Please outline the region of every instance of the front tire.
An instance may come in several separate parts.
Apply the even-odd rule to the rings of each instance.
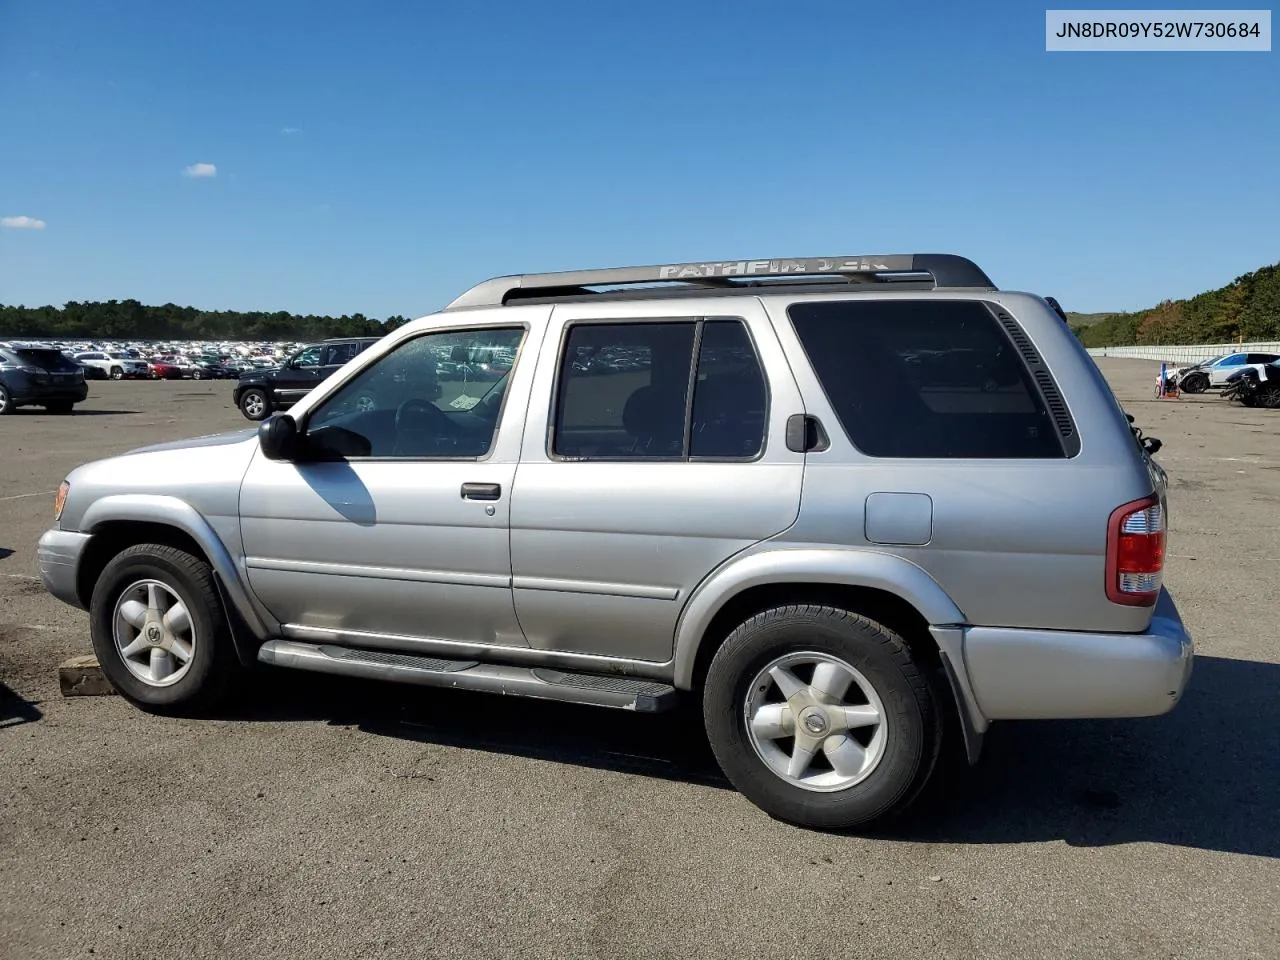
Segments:
[[[1180,392],[1192,394],[1196,394],[1203,393],[1210,385],[1209,378],[1203,374],[1190,374],[1183,379],[1179,386]]]
[[[238,404],[243,416],[252,421],[260,421],[264,419],[271,413],[272,405],[264,390],[256,388],[246,389],[241,395]]]
[[[215,705],[222,696],[237,665],[230,632],[211,568],[200,558],[174,547],[157,544],[141,544],[125,549],[107,564],[95,585],[90,605],[91,634],[94,651],[105,674],[120,694],[144,710],[161,713],[199,713]]]
[[[0,416],[13,414],[16,408],[11,396],[6,388],[0,384]]]
[[[805,827],[828,830],[847,829],[890,816],[905,809],[929,781],[940,752],[943,725],[934,688],[902,638],[887,627],[853,613],[827,606],[808,605],[773,608],[757,615],[736,628],[717,651],[710,667],[703,695],[704,720],[711,747],[725,775],[744,796],[776,818]]]

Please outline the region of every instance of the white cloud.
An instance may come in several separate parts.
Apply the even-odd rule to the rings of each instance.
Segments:
[[[216,177],[217,173],[216,165],[209,163],[196,163],[185,168],[183,175],[189,178],[211,178]]]
[[[8,216],[0,218],[0,226],[7,228],[20,229],[28,229],[37,230],[44,229],[46,225],[45,221],[27,216],[20,215],[18,216]]]
[[[294,135],[302,132],[301,128],[285,126],[281,130],[281,135]]]

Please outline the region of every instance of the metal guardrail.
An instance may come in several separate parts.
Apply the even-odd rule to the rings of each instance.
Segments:
[[[1280,341],[1253,341],[1255,342],[1187,345],[1148,345],[1087,348],[1091,356],[1165,361],[1180,364],[1197,362],[1228,354],[1240,352],[1260,352],[1280,354]]]

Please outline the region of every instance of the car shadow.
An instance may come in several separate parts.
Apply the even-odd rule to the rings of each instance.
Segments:
[[[13,549],[9,548],[0,547],[0,561],[10,556],[15,552]]]
[[[930,788],[907,816],[888,827],[856,833],[890,842],[1001,844],[1055,841],[1086,847],[1148,842],[1276,858],[1280,851],[1280,664],[1201,656],[1180,705],[1164,717],[1101,721],[1048,721],[994,724],[987,737],[982,761],[972,770],[955,761],[943,763]],[[654,716],[551,702],[264,669],[239,701],[219,716],[244,721],[320,721],[404,740],[492,752],[729,789],[710,750],[692,697],[674,712]]]
[[[42,718],[43,714],[34,704],[24,699],[0,681],[0,729],[38,721]]]
[[[1274,858],[1280,857],[1280,664],[1199,656],[1183,700],[1166,716],[1131,720],[1022,722],[992,725],[978,768],[949,770],[905,822],[875,835],[888,840],[982,844],[1060,841],[1083,847],[1149,842]]]
[[[692,701],[666,713],[641,715],[625,711],[517,697],[328,676],[297,671],[262,668],[239,699],[219,712],[219,719],[274,722],[306,720],[356,728],[373,735],[516,756],[721,788],[731,787],[715,763]]]
[[[132,410],[83,409],[77,406],[70,414],[53,414],[39,407],[23,407],[13,410],[14,415],[41,416],[46,416],[59,419],[66,417],[135,415],[141,411]]]

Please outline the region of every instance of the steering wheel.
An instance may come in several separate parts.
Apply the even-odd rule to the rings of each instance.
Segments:
[[[420,397],[410,397],[398,406],[395,417],[395,424],[397,431],[422,432],[436,428],[444,417],[443,413],[432,403]]]
[[[396,409],[394,454],[404,456],[430,456],[444,454],[444,450],[435,448],[444,446],[451,442],[452,425],[442,411],[432,403],[420,397],[411,397],[400,404]]]

